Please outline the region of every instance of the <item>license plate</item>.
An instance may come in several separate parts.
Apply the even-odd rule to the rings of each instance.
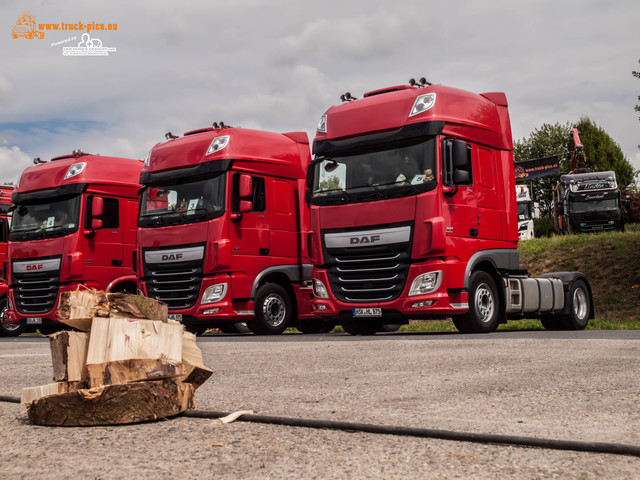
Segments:
[[[26,324],[31,325],[38,325],[42,324],[42,317],[27,317],[26,320]]]
[[[168,314],[168,319],[180,322],[182,322],[182,314]]]
[[[353,308],[353,317],[382,317],[382,308]]]

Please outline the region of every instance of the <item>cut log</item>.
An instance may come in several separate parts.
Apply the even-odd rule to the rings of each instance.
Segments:
[[[186,374],[181,380],[186,383],[191,383],[195,390],[205,382],[212,375],[213,371],[204,366],[203,362],[202,353],[196,342],[196,335],[185,330],[183,333],[183,341],[182,354],[183,361],[186,365]]]
[[[182,362],[176,363],[169,363],[162,359],[131,359],[98,364],[87,364],[87,384],[88,388],[92,388],[104,385],[120,384],[139,381],[150,380],[156,380],[181,377],[188,373],[187,364]]]
[[[92,289],[79,290],[73,291],[61,292],[58,313],[58,321],[82,331],[88,331],[91,326],[91,321],[93,317],[107,317],[110,313],[106,294],[102,291]]]
[[[166,303],[142,296],[122,293],[109,293],[107,296],[110,312],[110,316],[115,317],[133,318],[153,320],[159,320],[166,323],[168,319],[168,306]]]
[[[21,403],[27,405],[37,399],[47,396],[61,394],[86,388],[85,382],[58,382],[56,383],[52,383],[45,385],[33,387],[23,388],[21,394]]]
[[[28,405],[28,415],[32,423],[39,425],[63,426],[112,425],[151,421],[180,414],[193,405],[193,385],[186,383],[181,383],[170,380],[158,380],[106,386],[38,398]]]
[[[53,367],[53,380],[57,382],[70,381],[82,381],[86,379],[86,359],[89,336],[86,332],[60,331],[49,336]]]

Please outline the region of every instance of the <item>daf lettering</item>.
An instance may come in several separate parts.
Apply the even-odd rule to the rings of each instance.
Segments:
[[[27,271],[35,271],[43,269],[44,265],[42,264],[38,264],[34,265],[27,265],[26,268]]]
[[[162,257],[162,261],[174,261],[182,259],[183,255],[182,253],[178,253],[174,254],[163,254]]]
[[[352,245],[363,244],[371,244],[380,241],[380,235],[369,235],[371,236],[351,237],[350,238],[350,244]]]

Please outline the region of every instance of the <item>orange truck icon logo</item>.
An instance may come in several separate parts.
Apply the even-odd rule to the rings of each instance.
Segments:
[[[40,39],[44,38],[44,31],[38,31],[35,21],[35,17],[30,12],[26,11],[19,15],[16,23],[12,30],[12,38],[16,39],[19,37],[24,37],[28,39],[36,38]]]

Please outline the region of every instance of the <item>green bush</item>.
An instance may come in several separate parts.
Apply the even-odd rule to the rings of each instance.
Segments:
[[[542,216],[538,218],[534,219],[534,233],[535,237],[539,238],[544,237],[550,237],[554,232],[554,220],[552,216],[546,215],[548,216]]]

